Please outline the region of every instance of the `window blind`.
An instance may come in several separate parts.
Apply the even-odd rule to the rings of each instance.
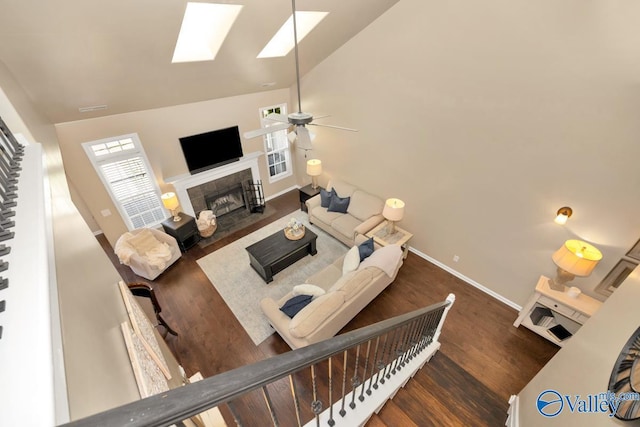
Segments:
[[[162,204],[147,170],[144,160],[141,156],[134,156],[126,159],[102,164],[100,168],[115,198],[119,202],[129,218],[134,228],[138,228],[156,224],[165,218],[165,214]]]

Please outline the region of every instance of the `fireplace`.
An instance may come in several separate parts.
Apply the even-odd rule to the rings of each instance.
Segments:
[[[205,196],[222,192],[244,182],[251,181],[260,181],[260,174],[258,166],[258,158],[264,153],[260,152],[247,153],[239,161],[192,175],[186,174],[175,177],[167,178],[166,182],[174,186],[183,212],[196,218],[200,211],[208,209]],[[245,204],[252,202],[246,200],[247,193],[245,193]]]
[[[225,176],[221,176],[217,178],[192,187],[187,190],[188,197],[196,217],[200,211],[207,209],[211,210],[217,215],[223,215],[246,205],[245,196],[243,193],[244,184],[252,180],[252,174],[250,169],[245,169]]]
[[[244,195],[244,190],[242,184],[238,184],[230,188],[211,194],[205,196],[205,202],[208,209],[212,211],[219,218],[224,215],[232,212],[238,209],[246,208],[247,206]]]

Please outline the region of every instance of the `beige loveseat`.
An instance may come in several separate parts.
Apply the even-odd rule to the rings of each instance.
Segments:
[[[384,201],[378,197],[345,182],[334,180],[327,185],[327,192],[334,188],[339,198],[350,197],[350,199],[346,213],[332,212],[326,207],[321,207],[321,195],[319,194],[307,200],[306,204],[310,223],[314,224],[348,246],[353,246],[356,241],[356,237],[360,234],[364,235],[384,220],[382,213],[384,206]]]
[[[390,245],[376,250],[361,262],[354,264],[349,252],[324,269],[308,278],[303,286],[296,286],[286,295],[277,301],[271,298],[266,298],[261,301],[261,307],[269,322],[293,350],[333,337],[354,317],[394,280],[403,261],[402,250],[398,245]],[[297,288],[307,287],[307,284],[316,286],[325,292],[323,295],[315,296],[309,304],[291,318],[279,309],[293,296],[305,292],[296,292]],[[351,264],[350,271],[344,272],[344,264]]]

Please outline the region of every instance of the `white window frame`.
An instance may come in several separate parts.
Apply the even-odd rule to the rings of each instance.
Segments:
[[[82,145],[96,172],[129,230],[146,227],[156,227],[167,218],[165,209],[161,200],[161,193],[154,174],[139,138],[136,133],[135,133],[82,143]],[[124,200],[119,199],[108,177],[104,174],[103,166],[110,165],[118,162],[134,160],[141,159],[144,183],[149,187],[147,191],[131,194],[135,196],[147,196],[144,202],[149,205],[148,209],[143,210],[137,215],[129,214],[123,202]],[[111,145],[111,149],[104,149],[101,154],[96,154],[97,146],[106,146]]]
[[[269,184],[293,175],[290,144],[287,135],[287,130],[282,130],[273,133],[269,133],[263,136],[263,140],[265,155],[265,162],[267,167],[267,171],[269,175]],[[259,108],[259,116],[262,129],[280,123],[265,119],[265,115],[269,110],[280,109],[280,114],[287,116],[287,104],[283,103]],[[270,159],[273,159],[272,155],[279,155],[285,158],[276,164],[271,164]],[[284,166],[284,171],[277,172],[278,165]]]

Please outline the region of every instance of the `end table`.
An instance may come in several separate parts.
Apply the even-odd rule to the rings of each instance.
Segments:
[[[396,226],[393,234],[388,233],[389,222],[386,220],[364,235],[369,238],[373,238],[375,243],[384,246],[395,244],[400,246],[403,250],[403,258],[406,258],[408,254],[408,242],[413,236],[413,234]]]
[[[176,239],[182,252],[184,252],[195,245],[200,239],[200,237],[195,218],[182,212],[179,212],[180,221],[174,221],[172,216],[162,222],[162,226],[165,232]]]
[[[322,187],[319,186],[315,189],[313,189],[311,184],[299,188],[299,197],[302,211],[307,212],[307,208],[305,202],[309,199],[319,194]]]

